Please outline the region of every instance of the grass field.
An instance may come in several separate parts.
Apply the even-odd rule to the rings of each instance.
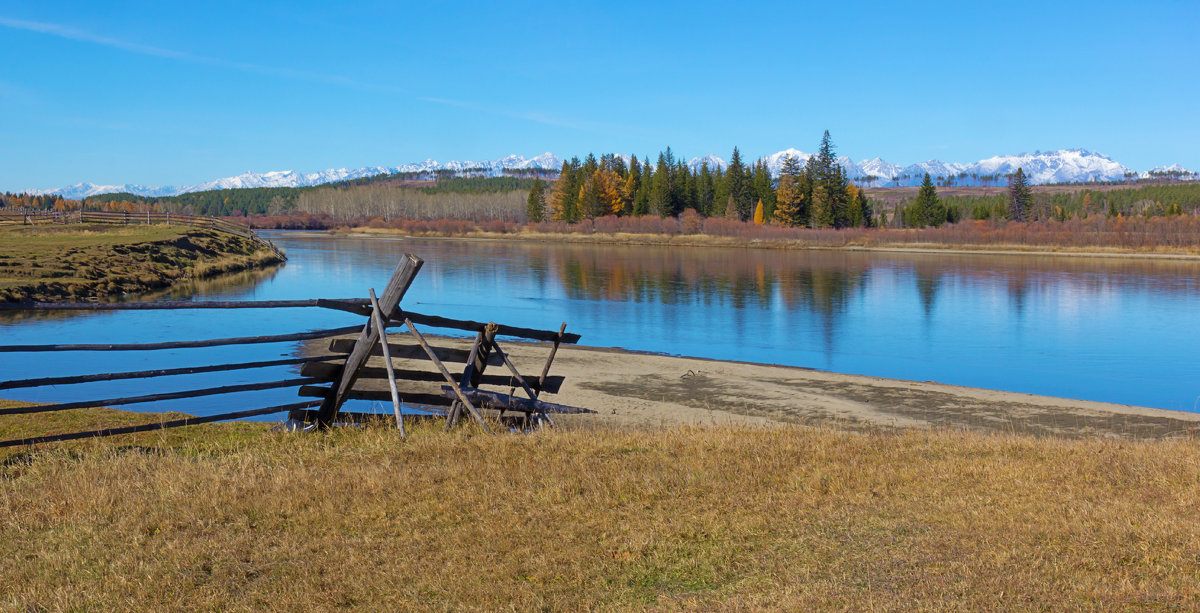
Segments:
[[[1200,450],[1195,439],[1138,443],[912,430],[900,433],[851,433],[802,427],[555,431],[525,436],[486,436],[469,429],[444,434],[435,426],[417,426],[406,443],[386,429],[342,429],[328,435],[273,433],[264,425],[241,422],[11,452],[0,465],[0,610],[304,610],[341,608],[365,610],[911,610],[915,609],[1092,610],[1192,609],[1200,605]],[[0,439],[46,431],[40,416],[0,417]],[[78,411],[77,419],[106,423],[154,420],[154,416]]]
[[[167,287],[180,279],[205,277],[227,272],[263,266],[278,260],[273,253],[248,239],[220,232],[167,226],[62,225],[46,224],[31,226],[4,223],[0,227],[0,301],[45,301],[91,299],[142,293]]]

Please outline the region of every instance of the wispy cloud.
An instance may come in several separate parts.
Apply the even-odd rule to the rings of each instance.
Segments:
[[[48,35],[70,40],[99,45],[141,55],[156,57],[197,64],[230,68],[251,73],[324,83],[360,89],[408,93],[398,88],[370,83],[364,83],[343,76],[230,60],[137,43],[101,35],[71,27],[52,23],[23,20],[0,16],[0,26]]]
[[[358,81],[344,76],[240,61],[236,61],[134,42],[102,35],[72,27],[53,23],[24,20],[0,16],[0,27],[28,31],[69,40],[98,45],[136,54],[195,64],[222,67],[257,74],[326,84],[363,90],[388,92],[411,95],[411,91],[396,87]],[[570,120],[539,111],[516,111],[483,104],[433,97],[418,97],[422,101],[552,126],[591,132],[606,132],[614,130],[629,130],[628,126],[612,126],[596,122]],[[0,82],[0,96],[4,95],[4,84]]]

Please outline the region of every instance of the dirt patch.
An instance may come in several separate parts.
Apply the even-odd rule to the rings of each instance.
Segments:
[[[1162,439],[1200,436],[1200,414],[911,381],[823,372],[800,368],[655,355],[603,348],[562,346],[550,373],[566,377],[560,392],[542,396],[548,401],[597,410],[597,415],[562,416],[558,420],[574,427],[648,427],[687,424],[750,424],[754,425],[803,424],[861,431],[906,428],[930,428],[1015,433],[1054,437],[1112,437],[1128,439]],[[539,374],[549,349],[547,344],[507,342],[503,346],[522,373]],[[437,337],[437,346],[469,348],[468,340]],[[396,360],[403,368],[432,368],[425,360]],[[329,341],[315,341],[309,351],[322,354]],[[381,358],[374,358],[369,365],[382,367]],[[407,342],[400,333],[391,342]],[[374,389],[386,389],[380,380]]]

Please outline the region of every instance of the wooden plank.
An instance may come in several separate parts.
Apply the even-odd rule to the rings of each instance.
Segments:
[[[291,308],[320,308],[325,301],[318,299],[304,299],[300,300],[225,301],[182,301],[94,303],[52,303],[38,302],[16,303],[0,303],[0,310],[88,311],[162,310],[230,309]]]
[[[400,400],[402,405],[411,405],[416,404],[449,406],[452,401],[447,399],[444,395],[432,393],[402,393]],[[346,400],[361,400],[387,402],[391,400],[390,391],[384,390],[370,390],[352,389],[346,393]],[[321,386],[306,385],[298,388],[298,396],[305,397],[326,397],[330,392],[330,388]]]
[[[27,406],[0,409],[0,415],[26,414],[67,410],[71,409],[132,404],[242,392],[299,386],[320,381],[312,378],[299,378],[279,381],[223,386],[129,397]]]
[[[458,320],[432,315],[424,315],[405,311],[398,318],[406,318],[413,322],[432,327],[478,331],[484,330],[488,324],[467,320]],[[535,340],[549,341],[554,340],[555,332],[521,327],[497,324],[497,335],[519,337]],[[566,335],[561,342],[576,343],[580,339],[579,335]]]
[[[547,380],[549,371],[563,337],[567,325],[566,322],[562,322],[557,337],[554,341],[549,355],[545,363],[539,379],[539,388],[545,389],[545,383]]]
[[[268,343],[325,338],[342,335],[359,330],[358,326],[318,330],[308,332],[263,336],[224,338],[193,341],[179,341],[151,343],[99,344],[60,344],[38,345],[0,345],[0,352],[89,351],[138,351],[221,346],[232,345]]]
[[[389,327],[402,325],[402,318],[407,318],[414,323],[430,327],[478,332],[483,331],[487,324],[468,320],[461,320],[403,310],[401,314],[388,323]],[[560,336],[558,332],[498,324],[498,335],[524,338],[529,340],[552,341],[557,339],[564,343],[573,344],[581,340],[578,334],[564,334]],[[359,314],[365,316],[371,311],[367,299],[324,299],[319,301],[321,307]]]
[[[487,408],[521,411],[527,413],[543,411],[548,413],[569,414],[592,414],[597,412],[589,409],[556,404],[538,400],[532,400],[495,392],[467,388],[461,390],[463,395]],[[452,397],[454,393],[449,386],[443,386],[443,392],[446,397]]]
[[[336,359],[341,359],[341,356],[317,356],[315,357],[292,358],[277,360],[167,369],[53,377],[5,381],[0,381],[0,390],[9,389],[83,383],[91,382],[146,378],[238,370],[287,365],[303,364],[307,366],[319,364],[336,368],[341,367],[326,362]]]
[[[427,355],[422,347],[418,344],[389,343],[388,349],[393,359],[404,359],[423,360],[427,359]],[[465,363],[470,355],[468,350],[455,348],[433,347],[434,352],[442,362]],[[331,353],[346,354],[353,350],[356,340],[340,338],[331,340],[328,349]],[[377,345],[370,350],[369,355],[374,356],[382,356],[382,349]],[[490,362],[494,365],[502,364],[497,360]]]
[[[500,355],[504,362],[527,395],[530,400],[538,400],[538,393],[532,389],[502,349],[497,342],[493,341],[492,345],[496,353]],[[552,426],[556,426],[549,414],[543,410],[539,410],[538,413],[543,418]]]
[[[423,337],[410,320],[405,319],[404,323],[417,340],[426,351],[430,359],[442,374],[448,383],[451,390],[456,394],[457,398],[464,406],[485,432],[491,434],[491,429],[481,415],[466,397],[462,393],[452,376],[435,354],[433,350],[427,343]]]
[[[477,333],[460,380],[460,386],[465,387],[470,386],[470,382],[474,379],[474,370],[479,351],[485,339],[485,334],[483,330]],[[460,416],[463,404],[455,400],[447,416],[444,429],[448,431],[455,426]]]
[[[157,430],[265,415],[308,408],[320,405],[319,401],[309,401],[241,411],[231,412],[208,416],[193,417],[141,425],[88,431],[11,440],[0,442],[0,447],[10,447],[116,435]]]
[[[314,377],[325,381],[332,380],[342,368],[340,364],[323,361],[316,361],[303,365],[299,374],[308,377]],[[394,372],[398,381],[419,382],[439,382],[444,380],[440,373],[426,370],[418,370],[395,368]],[[484,374],[479,382],[481,386],[515,387],[517,385],[511,374],[494,375]],[[359,381],[376,380],[384,379],[386,375],[385,368],[364,366],[360,370]],[[540,392],[557,393],[566,378],[558,375],[547,376],[545,387]],[[324,359],[341,359],[342,356],[323,356]],[[538,389],[536,382],[530,381],[531,388]]]
[[[322,429],[328,428],[344,400],[345,393],[350,390],[358,374],[358,370],[366,362],[370,351],[379,340],[373,326],[367,325],[361,331],[356,345],[347,358],[342,374],[332,387],[332,393],[321,406],[319,418],[317,424]],[[390,320],[399,310],[399,303],[423,264],[423,260],[413,254],[405,254],[394,271],[386,287],[380,304],[383,310],[382,315],[385,320]]]
[[[388,349],[388,341],[384,324],[380,314],[381,312],[374,289],[370,287],[369,291],[373,309],[371,317],[379,337],[379,342],[383,355],[389,388],[393,405],[396,423],[402,439],[406,440],[407,436],[400,407],[400,403],[395,374],[392,367],[392,359]]]

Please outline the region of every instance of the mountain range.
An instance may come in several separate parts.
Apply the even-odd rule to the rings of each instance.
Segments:
[[[1022,168],[1030,178],[1031,184],[1118,181],[1134,176],[1145,178],[1155,173],[1170,173],[1181,178],[1195,180],[1200,176],[1175,164],[1138,173],[1102,154],[1081,149],[1066,149],[1053,151],[997,156],[967,164],[930,160],[904,166],[876,158],[855,162],[845,155],[838,160],[851,179],[859,183],[878,187],[919,185],[926,171],[942,183],[951,181],[956,185],[1004,184],[1004,176]],[[103,185],[84,183],[59,188],[27,191],[34,194],[57,194],[66,198],[77,199],[100,194],[125,192],[145,197],[161,197],[208,190],[265,187],[294,187],[311,186],[384,174],[471,170],[486,176],[499,176],[510,170],[559,169],[563,159],[548,152],[531,158],[513,155],[495,160],[438,162],[433,159],[391,167],[375,166],[352,169],[331,169],[319,172],[301,173],[289,170],[260,173],[250,172],[188,186]],[[803,165],[813,154],[790,148],[763,157],[773,174],[778,174],[787,155],[795,156]],[[689,160],[688,165],[698,171],[706,161],[711,168],[727,166],[727,161],[712,154]]]

